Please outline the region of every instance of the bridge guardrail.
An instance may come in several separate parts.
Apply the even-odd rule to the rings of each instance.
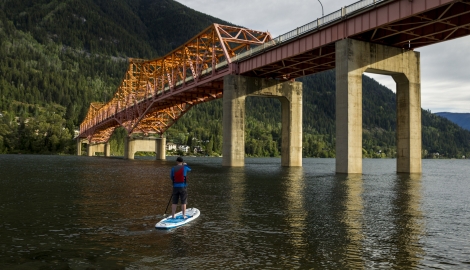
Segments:
[[[380,1],[374,0],[363,0],[352,4],[345,7],[346,14],[350,14],[361,9],[366,8],[373,5],[378,2],[383,2],[383,0],[378,0]]]
[[[344,7],[338,10],[309,23],[299,27],[275,38],[267,42],[262,45],[252,48],[246,51],[231,58],[232,62],[236,62],[250,57],[269,48],[279,45],[304,34],[315,30],[321,27],[329,24],[355,13],[370,7],[379,3],[385,2],[391,0],[362,0],[349,5]]]

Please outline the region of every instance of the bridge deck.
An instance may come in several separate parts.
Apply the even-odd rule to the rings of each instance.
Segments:
[[[315,21],[274,39],[273,42],[280,42],[275,46],[266,48],[254,56],[239,61],[239,73],[243,75],[291,79],[335,68],[335,42],[342,39],[349,38],[401,48],[409,50],[469,35],[470,31],[470,1],[442,0],[416,0],[376,1],[369,0],[358,2],[366,6],[359,10],[347,14],[348,6],[329,15],[330,21],[324,26],[316,27]],[[309,27],[313,30],[305,31]]]

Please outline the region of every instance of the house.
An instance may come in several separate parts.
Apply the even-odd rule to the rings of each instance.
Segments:
[[[203,149],[199,146],[197,146],[193,148],[193,153],[195,154],[204,152],[203,151]]]
[[[166,150],[169,151],[175,150],[177,149],[177,145],[173,143],[170,142],[166,144]]]
[[[185,153],[187,153],[189,151],[190,147],[186,145],[180,145],[179,147],[178,145],[178,150],[180,150]]]

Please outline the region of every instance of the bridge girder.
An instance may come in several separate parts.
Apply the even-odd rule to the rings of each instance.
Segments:
[[[177,90],[192,82],[199,82],[204,77],[212,76],[220,69],[230,65],[232,57],[248,50],[253,46],[258,46],[272,39],[269,32],[256,31],[238,27],[213,24],[184,44],[166,55],[162,57],[150,60],[140,59],[129,59],[129,66],[119,87],[111,100],[105,104],[101,103],[92,103],[84,120],[80,126],[80,137],[87,137],[91,143],[108,141],[114,130],[117,126],[123,126],[129,134],[140,132],[162,134],[194,105],[222,97],[223,88],[221,82],[213,81],[188,87],[182,91]]]

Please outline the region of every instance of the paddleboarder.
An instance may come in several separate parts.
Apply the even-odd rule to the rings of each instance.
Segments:
[[[175,214],[179,198],[181,202],[183,218],[186,218],[185,213],[186,212],[187,196],[188,196],[186,186],[187,188],[187,182],[186,178],[187,172],[192,171],[184,161],[182,157],[178,157],[176,160],[177,164],[176,166],[172,167],[170,176],[173,183],[172,204],[172,218],[175,218]]]

